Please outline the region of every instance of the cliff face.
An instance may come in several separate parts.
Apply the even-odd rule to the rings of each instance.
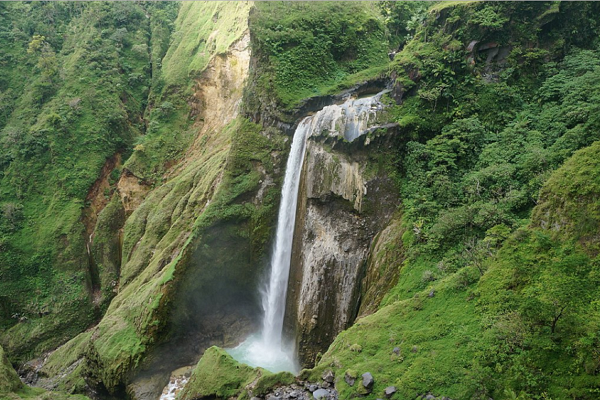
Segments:
[[[388,222],[398,201],[397,190],[392,179],[374,165],[376,157],[389,143],[390,138],[384,136],[376,142],[365,146],[365,137],[351,144],[328,145],[318,136],[310,139],[307,148],[300,189],[288,297],[288,328],[295,332],[301,362],[306,365],[314,363],[317,353],[324,351],[339,332],[348,327],[357,315],[361,299],[361,282],[366,273],[370,247],[375,236]]]
[[[112,163],[98,183],[94,198],[101,197],[102,204],[91,201],[88,223],[90,261],[98,272],[106,298],[114,297],[98,325],[64,345],[65,351],[55,351],[42,366],[31,370],[30,380],[50,388],[83,391],[87,385],[121,396],[127,383],[132,382],[128,390],[136,398],[154,398],[171,371],[183,362],[194,363],[207,346],[234,343],[252,327],[247,310],[242,308],[232,314],[231,302],[246,304],[255,313],[256,304],[253,293],[273,214],[273,169],[279,149],[275,133],[268,139],[261,135],[258,127],[238,116],[243,90],[247,78],[250,57],[249,38],[245,25],[250,4],[199,3],[184,5],[176,25],[183,29],[191,23],[202,25],[195,28],[206,33],[207,46],[202,57],[189,60],[193,78],[188,88],[172,87],[163,96],[173,100],[172,92],[189,90],[183,113],[173,114],[172,103],[165,101],[150,111],[149,133],[127,161]],[[152,150],[169,139],[160,126],[176,126],[187,144],[174,159],[172,154],[157,153]],[[157,346],[166,336],[196,341],[181,360],[173,354],[154,365],[152,361],[172,350]],[[177,68],[187,68],[183,59],[168,54],[163,63],[166,81],[179,72]],[[237,261],[221,257],[225,244],[239,248]],[[220,36],[220,24],[230,24],[233,17],[237,18],[236,30]],[[106,175],[111,175],[114,187],[110,200],[104,199]],[[219,296],[219,284],[247,297]],[[235,267],[224,275],[222,266],[248,264],[243,277]],[[175,42],[170,52],[178,52],[190,42]],[[122,172],[120,179],[113,179],[114,171]],[[203,293],[206,297],[193,298],[192,293]],[[149,374],[153,377],[149,385],[143,378]],[[155,348],[158,353],[153,357],[147,357]],[[145,356],[151,361],[140,364]],[[205,20],[195,19],[199,13]]]

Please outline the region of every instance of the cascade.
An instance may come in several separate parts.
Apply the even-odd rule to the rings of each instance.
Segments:
[[[272,372],[289,371],[297,372],[298,368],[292,345],[283,343],[283,324],[290,265],[295,218],[299,184],[306,143],[306,139],[310,129],[311,117],[307,117],[299,125],[294,134],[289,156],[287,162],[278,217],[275,240],[270,264],[271,268],[267,287],[262,294],[262,304],[264,312],[262,331],[259,336],[252,336],[239,346],[233,349],[228,350],[231,355],[240,361],[252,366],[260,366]]]
[[[357,99],[350,98],[342,104],[327,106],[317,113],[302,120],[295,131],[289,156],[287,162],[272,257],[270,263],[271,269],[267,287],[262,293],[262,304],[264,312],[262,330],[259,334],[250,337],[236,348],[228,349],[229,353],[239,361],[252,366],[260,366],[272,372],[286,371],[297,372],[299,368],[293,343],[284,343],[283,332],[283,323],[285,315],[287,292],[299,185],[307,138],[312,135],[319,135],[325,133],[331,135],[341,135],[350,142],[367,132],[370,120],[381,107],[379,100],[384,91],[374,96]]]

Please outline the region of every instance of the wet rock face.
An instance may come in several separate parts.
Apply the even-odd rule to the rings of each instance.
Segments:
[[[317,354],[325,350],[339,332],[347,328],[354,320],[358,312],[361,281],[365,274],[365,268],[371,242],[375,236],[389,221],[393,207],[388,210],[384,205],[390,201],[397,201],[396,192],[387,176],[377,173],[367,173],[368,151],[376,151],[376,147],[360,148],[356,151],[333,150],[328,146],[311,139],[308,144],[300,188],[287,303],[286,328],[296,335],[300,362],[306,366],[313,364]]]

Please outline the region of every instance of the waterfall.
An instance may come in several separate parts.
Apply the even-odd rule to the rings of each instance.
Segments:
[[[263,294],[263,305],[264,313],[262,338],[266,346],[280,347],[282,342],[282,333],[292,249],[293,236],[299,185],[306,144],[306,139],[310,126],[311,117],[307,117],[299,125],[294,134],[293,141],[287,163],[278,217],[274,248],[271,260],[271,269],[269,282],[266,290]]]
[[[317,113],[302,120],[295,131],[289,156],[287,162],[273,250],[270,265],[270,274],[267,287],[262,293],[263,319],[262,331],[250,337],[236,348],[227,350],[237,360],[252,366],[260,366],[272,372],[288,371],[297,372],[299,368],[294,352],[293,343],[284,343],[283,332],[283,324],[286,306],[286,300],[299,186],[307,138],[312,135],[343,136],[345,140],[350,141],[367,132],[372,118],[381,107],[379,100],[383,92],[374,96],[358,99],[350,98],[342,104],[327,106]]]

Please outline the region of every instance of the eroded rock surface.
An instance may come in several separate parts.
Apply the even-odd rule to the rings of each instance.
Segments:
[[[382,171],[370,164],[370,157],[380,151],[383,142],[367,146],[359,145],[333,148],[315,138],[308,142],[299,197],[295,237],[288,297],[288,329],[296,332],[299,354],[302,363],[308,365],[313,362],[317,353],[326,349],[336,335],[352,323],[357,314],[360,300],[361,281],[365,274],[366,263],[373,238],[390,220],[393,208],[382,206],[397,200],[397,192],[391,179]]]

